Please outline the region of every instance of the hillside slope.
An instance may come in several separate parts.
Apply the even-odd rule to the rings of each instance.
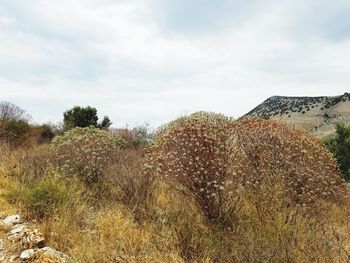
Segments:
[[[309,131],[319,138],[324,138],[330,135],[334,132],[336,123],[339,122],[350,124],[350,93],[345,93],[344,95],[336,96],[304,97],[294,97],[274,96],[269,98],[245,115],[245,117],[253,117],[278,120],[290,123]]]

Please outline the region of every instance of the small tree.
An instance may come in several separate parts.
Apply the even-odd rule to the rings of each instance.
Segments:
[[[112,123],[108,116],[104,116],[103,120],[101,122],[98,126],[100,127],[98,128],[104,129],[108,129],[112,124]]]
[[[329,139],[324,143],[327,147],[334,155],[337,160],[343,175],[346,180],[349,181],[350,179],[350,126],[346,126],[343,124],[337,124],[336,127],[336,132],[335,136]]]
[[[102,128],[106,129],[112,124],[108,116],[105,116],[100,124],[98,122],[97,109],[93,107],[89,106],[85,107],[76,106],[71,109],[64,112],[64,126],[65,130],[68,130],[75,127],[79,127],[83,128],[87,127],[92,126],[96,128]]]
[[[0,120],[11,121],[20,121],[29,122],[27,121],[31,118],[30,117],[24,110],[17,106],[9,102],[3,101],[1,102],[0,103]]]

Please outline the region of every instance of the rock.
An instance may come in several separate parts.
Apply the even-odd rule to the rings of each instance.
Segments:
[[[19,215],[14,215],[6,217],[3,221],[2,219],[2,223],[5,225],[15,225],[20,223],[20,219],[21,220]]]
[[[33,249],[26,249],[28,250],[24,250],[20,255],[20,259],[24,261],[27,260],[29,260],[34,257],[35,253],[35,250]]]
[[[48,247],[43,247],[45,248],[41,248],[39,251],[46,253],[55,257],[56,258],[61,262],[67,262],[69,258],[67,255],[52,248]]]
[[[9,241],[10,240],[12,242],[17,242],[21,240],[21,234],[17,233],[10,235],[7,237]]]
[[[9,234],[12,235],[19,234],[25,231],[27,227],[25,224],[21,224],[19,225],[15,225],[17,226],[13,227]]]
[[[40,232],[36,229],[32,230],[28,229],[26,231],[25,230],[21,236],[21,243],[23,247],[28,248],[39,247],[43,247],[44,243],[44,238]]]

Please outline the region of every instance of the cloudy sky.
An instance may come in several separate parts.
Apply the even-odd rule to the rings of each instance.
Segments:
[[[213,111],[236,117],[245,113],[268,97],[274,95],[339,95],[350,90],[350,0],[241,0],[90,0],[0,0],[0,100],[10,101],[27,110],[36,122],[61,121],[63,111],[74,105],[91,105],[96,107],[101,115],[108,114],[116,126],[131,126],[148,122],[154,127],[178,116],[200,110]]]

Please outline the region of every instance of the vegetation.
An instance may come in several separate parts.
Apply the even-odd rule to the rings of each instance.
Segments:
[[[0,120],[0,138],[13,146],[18,146],[24,143],[28,134],[30,130],[30,126],[26,121],[22,120],[8,120],[2,119],[4,120]]]
[[[61,136],[57,136],[52,142],[52,150],[54,158],[54,162],[61,172],[68,176],[77,176],[88,184],[96,182],[98,180],[106,166],[111,163],[119,148],[122,148],[124,144],[122,140],[106,131],[90,127],[91,128],[75,128],[66,132]]]
[[[52,139],[42,140],[30,139],[31,143],[10,147],[12,141],[0,139],[0,212],[13,214],[15,210],[36,225],[45,237],[45,244],[69,255],[71,262],[205,262],[209,263],[224,262],[232,263],[259,262],[298,262],[343,263],[348,262],[350,257],[350,215],[348,191],[334,158],[322,145],[308,134],[291,126],[268,120],[243,119],[235,121],[220,114],[200,112],[176,120],[162,127],[157,131],[153,140],[147,128],[104,130],[94,127],[74,127]],[[37,138],[35,134],[48,134],[44,127],[30,125],[30,138]]]
[[[76,106],[70,109],[65,112],[64,113],[64,127],[66,131],[75,127],[80,127],[82,128],[92,126],[96,128],[106,129],[110,127],[112,123],[108,117],[109,116],[105,116],[101,122],[102,123],[98,123],[97,109],[89,106],[85,107]]]
[[[188,117],[181,118],[173,122],[156,136],[155,145],[151,148],[151,152],[148,173],[152,173],[156,172],[162,176],[167,178],[171,181],[177,182],[192,194],[201,209],[209,220],[220,220],[223,213],[224,200],[223,196],[225,184],[228,178],[229,160],[229,128],[231,123],[229,119],[222,115],[211,113],[198,112]]]
[[[332,137],[327,140],[326,140],[325,144],[329,150],[333,153],[336,158],[338,162],[343,175],[346,180],[349,181],[350,179],[350,126],[346,126],[343,124],[337,124],[336,127],[336,132],[335,136]]]
[[[3,101],[1,102],[0,103],[0,120],[13,121],[23,121],[28,122],[28,121],[30,118],[30,116],[21,108],[9,102]]]

